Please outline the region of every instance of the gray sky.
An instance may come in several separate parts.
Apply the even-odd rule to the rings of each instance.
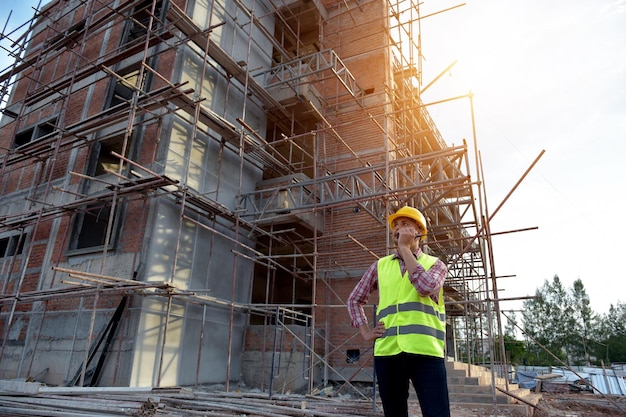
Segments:
[[[567,288],[579,277],[584,284],[596,312],[605,313],[611,303],[626,302],[626,275],[622,262],[626,256],[626,220],[622,209],[626,178],[622,165],[626,156],[626,0],[466,0],[464,6],[424,19],[421,25],[424,58],[423,81],[427,84],[454,61],[459,62],[424,93],[423,101],[427,103],[473,92],[478,146],[483,162],[489,212],[494,211],[544,149],[545,153],[492,220],[491,231],[495,233],[534,227],[539,229],[493,236],[496,274],[516,276],[501,279],[499,283],[504,298],[532,295],[546,280],[558,275]],[[472,142],[469,100],[431,106],[429,110],[446,141],[451,144],[460,144],[464,138]],[[26,22],[40,1],[22,0],[18,2],[0,0],[0,24],[4,28],[9,11],[13,10],[9,27]],[[429,0],[422,3],[422,16],[463,3],[447,0]],[[522,302],[505,302],[501,309],[518,309]],[[0,51],[0,66],[3,70],[9,64],[4,51]]]

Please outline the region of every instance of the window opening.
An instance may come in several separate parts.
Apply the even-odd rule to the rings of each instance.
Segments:
[[[135,134],[131,132],[125,151],[126,152],[122,152],[124,141],[124,135],[120,135],[110,138],[101,140],[94,143],[91,151],[90,166],[87,171],[87,175],[99,176],[107,174],[111,172],[119,172],[121,161],[119,157],[112,155],[112,152],[128,157],[131,153],[133,146]]]
[[[15,255],[19,255],[22,253],[24,245],[24,239],[20,239],[20,235],[15,235],[7,237],[3,238],[0,238],[0,258],[10,257]]]
[[[46,138],[51,136],[55,132],[56,128],[56,119],[51,119],[29,128],[17,134],[16,134],[13,146],[14,149]]]
[[[69,250],[77,250],[95,248],[102,248],[105,244],[106,234],[109,220],[111,215],[116,215],[118,211],[112,214],[110,203],[99,202],[94,204],[89,205],[82,211],[77,214],[74,224],[74,237]],[[110,241],[109,248],[113,248],[112,242],[114,242],[115,237],[116,223],[115,221]]]
[[[121,43],[123,45],[132,42],[144,39],[148,32],[150,21],[153,0],[145,0],[136,7],[133,10],[128,21],[126,31]],[[153,29],[157,27],[162,20],[163,6],[161,1],[156,3],[155,12],[156,20],[153,20]]]
[[[351,363],[356,363],[360,358],[360,349],[347,349],[346,356],[346,363],[350,364]]]
[[[98,176],[106,174],[110,171],[118,172],[120,165],[120,159],[117,157],[112,155],[112,151],[122,155],[123,137],[118,137],[111,140],[101,142],[98,147],[98,155],[94,175]]]
[[[139,70],[134,70],[124,75],[120,78],[112,78],[112,93],[105,108],[111,108],[123,103],[128,103],[132,98],[134,92],[138,85]]]

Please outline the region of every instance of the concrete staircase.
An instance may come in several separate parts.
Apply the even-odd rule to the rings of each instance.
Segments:
[[[451,404],[470,409],[479,409],[489,411],[494,411],[494,392],[491,373],[488,368],[452,361],[446,362],[449,392]],[[536,405],[540,399],[540,395],[532,393],[529,389],[519,387],[515,384],[509,383],[507,388],[505,379],[495,377],[495,400],[498,410],[516,410],[520,415],[531,417],[534,411],[534,407],[528,404]]]

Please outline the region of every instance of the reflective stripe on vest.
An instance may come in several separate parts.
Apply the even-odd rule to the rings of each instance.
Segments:
[[[405,352],[440,357],[444,357],[445,333],[445,309],[443,301],[443,288],[439,294],[439,304],[435,303],[429,296],[421,296],[408,279],[408,272],[402,277],[399,260],[391,255],[378,260],[379,305],[377,311],[377,319],[385,324],[386,330],[384,336],[376,340],[374,352],[376,356],[387,356]],[[422,253],[417,261],[427,271],[437,262],[437,258]]]

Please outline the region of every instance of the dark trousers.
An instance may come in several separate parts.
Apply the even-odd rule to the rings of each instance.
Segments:
[[[385,417],[408,417],[409,380],[413,383],[420,405],[423,417],[450,417],[450,410],[445,363],[444,359],[428,356],[403,353],[393,356],[375,356],[375,370]]]

